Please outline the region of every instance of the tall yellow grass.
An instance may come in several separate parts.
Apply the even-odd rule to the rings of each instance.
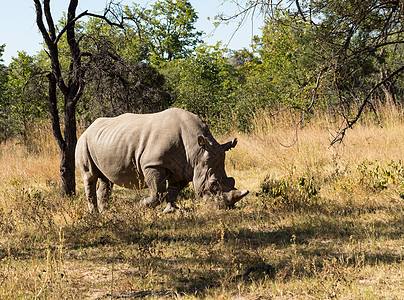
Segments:
[[[52,134],[51,128],[42,122],[32,124],[28,133],[28,140],[22,141],[17,139],[13,140],[9,140],[0,144],[0,181],[4,183],[17,178],[39,183],[58,180],[59,160],[59,154],[57,146]]]
[[[315,179],[321,189],[321,197],[331,200],[337,205],[345,205],[353,201],[360,205],[379,205],[386,202],[386,198],[396,201],[403,201],[399,196],[403,191],[395,187],[387,194],[383,196],[369,192],[366,186],[362,185],[363,178],[359,168],[361,164],[368,162],[374,163],[376,167],[386,168],[387,164],[392,161],[398,162],[404,158],[404,128],[403,109],[379,107],[379,124],[371,114],[366,116],[348,132],[341,144],[330,145],[337,125],[325,115],[319,115],[295,129],[300,116],[289,113],[279,114],[275,118],[264,112],[256,117],[254,121],[254,129],[250,134],[234,133],[239,139],[239,145],[233,150],[229,152],[227,159],[228,173],[236,178],[236,183],[239,188],[260,191],[261,182],[268,176],[276,179],[306,177]],[[335,179],[330,183],[330,177]]]

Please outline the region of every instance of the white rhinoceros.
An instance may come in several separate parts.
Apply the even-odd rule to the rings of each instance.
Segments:
[[[90,212],[101,212],[110,195],[113,184],[129,188],[141,188],[150,187],[150,196],[142,201],[143,206],[157,206],[164,198],[168,204],[163,212],[171,212],[176,208],[175,201],[179,191],[192,181],[196,194],[206,200],[213,200],[221,207],[232,207],[235,203],[248,194],[248,190],[241,191],[234,188],[235,182],[233,178],[227,177],[224,166],[225,152],[236,145],[237,139],[221,145],[214,139],[207,126],[196,115],[181,109],[173,108],[154,114],[134,114],[128,113],[112,118],[99,118],[82,134],[78,141],[76,149],[76,163],[83,179]],[[98,179],[100,183],[96,192],[96,186]]]

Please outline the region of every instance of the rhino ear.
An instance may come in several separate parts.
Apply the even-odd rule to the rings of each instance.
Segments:
[[[201,136],[198,136],[198,145],[204,148],[205,148],[206,144],[206,140],[203,136],[199,135]]]
[[[212,152],[212,146],[209,142],[204,136],[200,135],[199,137],[198,135],[198,145],[202,148],[209,152]]]
[[[228,142],[224,144],[222,144],[222,147],[224,151],[226,151],[230,150],[230,149],[235,147],[237,143],[237,138],[236,138],[232,141]]]

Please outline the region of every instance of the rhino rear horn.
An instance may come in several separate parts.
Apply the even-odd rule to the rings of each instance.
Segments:
[[[236,138],[232,141],[230,141],[222,145],[223,150],[226,151],[230,150],[230,149],[235,147],[237,144],[237,138]]]

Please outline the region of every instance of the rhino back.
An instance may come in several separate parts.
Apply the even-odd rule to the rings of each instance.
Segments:
[[[99,170],[110,180],[119,185],[131,188],[139,186],[143,181],[143,173],[147,168],[156,167],[162,167],[169,170],[174,181],[192,180],[192,162],[197,150],[197,135],[206,134],[207,128],[196,115],[190,113],[180,109],[170,109],[156,114],[126,114],[112,118],[101,118],[96,120],[86,131],[80,139],[84,139],[92,160]]]

